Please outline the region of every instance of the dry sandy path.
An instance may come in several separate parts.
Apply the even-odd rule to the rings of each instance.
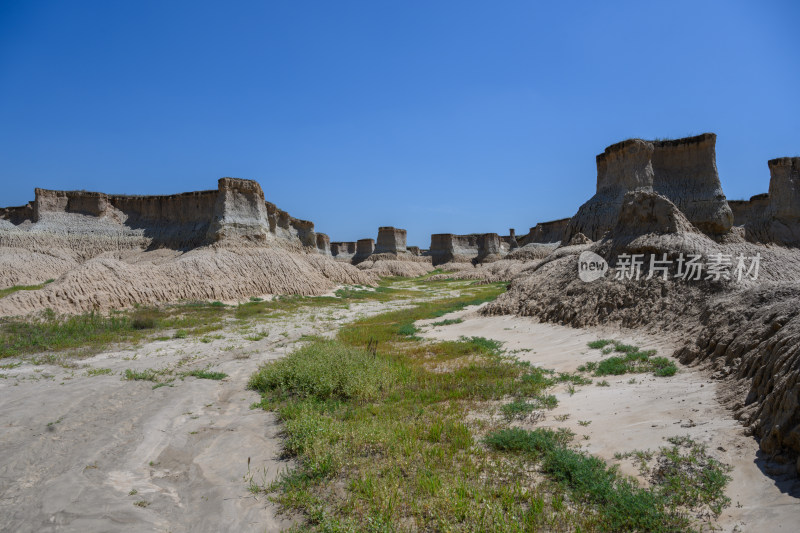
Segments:
[[[707,445],[712,456],[735,467],[726,494],[733,502],[716,523],[722,531],[795,532],[800,528],[800,482],[770,477],[763,472],[771,467],[757,458],[758,446],[754,438],[745,436],[743,428],[717,400],[717,385],[704,370],[682,366],[678,363],[680,370],[674,377],[659,378],[643,374],[594,378],[595,382],[606,379],[611,386],[602,388],[595,384],[577,387],[572,395],[564,384],[553,390],[559,401],[557,408],[546,413],[544,419],[536,422],[538,426],[567,427],[576,433],[576,440],[585,450],[610,462],[619,464],[624,472],[634,476],[639,473],[631,462],[614,461],[614,453],[658,448],[667,445],[666,437],[687,435]],[[660,355],[670,356],[675,346],[669,339],[653,337],[628,330],[578,329],[544,323],[525,317],[480,317],[473,309],[449,314],[445,318],[464,318],[463,323],[427,328],[420,336],[445,340],[457,339],[461,336],[479,336],[504,342],[504,349],[538,366],[563,372],[572,371],[585,362],[597,361],[603,357],[600,351],[588,349],[587,342],[602,338],[616,339],[648,349],[657,349]],[[442,319],[417,322],[422,327]],[[521,424],[532,428],[533,421]],[[591,422],[585,426],[578,421]]]
[[[373,303],[351,304],[350,309],[304,309],[292,317],[261,323],[247,333],[230,326],[221,332],[224,338],[205,344],[194,338],[154,342],[77,361],[78,368],[26,363],[11,370],[3,370],[6,379],[0,379],[0,531],[26,532],[161,531],[182,532],[277,531],[291,524],[263,496],[255,497],[248,490],[248,469],[258,483],[269,482],[290,464],[280,459],[280,429],[273,414],[249,407],[260,398],[246,387],[248,379],[261,363],[284,355],[303,334],[332,334],[340,325],[361,315],[374,314],[406,304],[400,302],[385,304]],[[229,374],[221,382],[190,377],[156,389],[151,381],[125,381],[120,378],[125,369],[172,368],[177,372],[206,367]],[[269,329],[268,338],[254,342],[244,338],[261,328]],[[109,368],[113,375],[87,376],[90,368]],[[135,502],[147,502],[143,508]]]

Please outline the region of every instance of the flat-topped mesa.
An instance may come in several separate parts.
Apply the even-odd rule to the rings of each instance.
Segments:
[[[478,235],[477,242],[477,255],[475,259],[478,262],[488,262],[495,261],[501,258],[502,253],[500,236],[496,233],[487,233]]]
[[[406,230],[392,227],[379,227],[377,241],[375,247],[375,253],[393,253],[395,254],[407,252],[407,234]]]
[[[420,256],[421,252],[419,247],[417,246],[407,246],[407,250],[411,255],[416,256]]]
[[[316,242],[317,250],[322,254],[327,256],[331,256],[331,245],[329,236],[327,234],[316,232]]]
[[[716,164],[716,155],[715,150],[716,134],[707,133],[694,137],[674,140],[654,141],[654,150],[652,163],[654,176],[653,191],[670,199],[695,227],[709,235],[719,235],[728,232],[732,226],[733,218],[720,182]]]
[[[29,202],[23,206],[0,208],[0,220],[5,220],[16,226],[21,224],[26,221],[34,221],[34,208],[33,203]]]
[[[521,238],[521,245],[524,246],[530,244],[545,244],[561,242],[571,219],[565,218],[552,221],[538,223],[536,226],[531,228],[528,234]]]
[[[506,246],[497,233],[460,235],[450,234],[431,234],[431,244],[430,249],[427,253],[431,258],[434,265],[450,262],[490,262],[498,259],[504,254]]]
[[[350,261],[356,253],[357,246],[357,242],[331,242],[330,244],[332,256],[337,259],[342,260]]]
[[[767,161],[770,172],[769,203],[767,214],[781,221],[796,222],[800,219],[800,157],[785,157]]]
[[[752,220],[758,220],[762,218],[769,203],[769,196],[767,192],[752,196],[749,200],[727,200],[733,214],[733,222],[734,226],[743,226],[747,224]]]
[[[788,246],[796,247],[800,246],[800,157],[785,157],[767,161],[770,172],[770,181],[767,205],[760,214],[751,213],[750,221],[744,226],[748,240],[772,243]]]
[[[184,249],[220,242],[280,243],[284,247],[317,249],[313,223],[296,219],[265,200],[261,186],[256,181],[227,177],[219,179],[217,190],[196,191],[172,195],[144,196],[120,195],[82,191],[59,191],[36,188],[34,201],[26,206],[0,209],[0,217],[12,224],[4,223],[3,228],[20,230],[24,233],[5,234],[4,239],[9,242],[23,234],[45,246],[49,238],[93,241],[90,245],[79,245],[83,249],[92,249],[90,256],[105,251],[136,248],[166,248]]]
[[[335,259],[349,262],[355,254],[356,248],[356,242],[331,242],[330,246],[331,254]]]
[[[647,141],[639,139],[630,139],[610,146],[601,154],[597,156],[597,192],[578,212],[569,222],[562,238],[564,244],[579,232],[592,240],[599,240],[605,233],[613,228],[625,194],[630,191],[641,190],[660,194],[674,203],[693,225],[708,235],[721,235],[730,230],[733,222],[733,215],[722,190],[716,166],[715,151],[716,135],[708,133],[697,136],[667,141]]]
[[[360,262],[364,260],[375,252],[375,240],[370,238],[366,239],[359,239],[356,244],[356,252],[353,258],[353,262]]]

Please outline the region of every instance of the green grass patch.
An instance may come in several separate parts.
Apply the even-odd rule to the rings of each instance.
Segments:
[[[570,494],[571,499],[590,506],[595,512],[591,529],[603,531],[638,531],[661,532],[695,531],[693,521],[687,510],[696,514],[710,511],[715,517],[731,502],[724,494],[724,487],[731,478],[727,475],[728,467],[707,456],[705,448],[687,438],[671,439],[672,447],[662,449],[655,467],[649,470],[644,464],[654,454],[638,454],[643,464],[641,471],[653,480],[649,486],[642,487],[634,479],[621,475],[615,466],[610,467],[602,460],[568,446],[573,435],[565,430],[538,429],[530,431],[512,427],[491,433],[483,441],[492,448],[505,452],[523,454],[531,461],[538,463],[542,471]]]
[[[193,370],[180,374],[184,377],[194,377],[200,379],[217,380],[221,380],[228,376],[228,375],[222,372],[217,372],[206,370]]]
[[[376,398],[395,384],[404,374],[403,368],[399,363],[376,357],[365,349],[346,345],[337,340],[316,340],[281,359],[267,363],[250,379],[250,387],[264,393],[276,392],[301,398],[311,398],[316,400],[349,399],[364,401]]]
[[[47,284],[52,283],[55,279],[50,279],[40,284],[32,285],[21,285],[0,289],[0,299],[10,294],[20,291],[38,290],[44,288]]]
[[[510,420],[533,410],[555,406],[556,400],[546,389],[557,383],[586,384],[587,378],[544,370],[511,358],[496,341],[475,336],[442,343],[416,340],[413,323],[496,297],[503,285],[459,286],[461,294],[356,321],[341,328],[335,340],[313,340],[281,360],[268,363],[252,376],[250,386],[262,393],[261,407],[276,411],[285,428],[284,454],[296,460],[297,467],[264,488],[250,479],[250,492],[268,492],[283,509],[304,515],[303,531],[509,531],[560,530],[579,531],[686,530],[689,523],[648,493],[597,460],[568,448],[572,434],[565,430],[497,428],[497,424],[469,415],[512,397],[501,409]],[[665,521],[656,527],[654,517]]]
[[[455,318],[457,319],[447,319],[440,321],[435,322],[430,325],[434,326],[445,326],[457,324],[463,322],[463,319],[459,318]]]
[[[125,380],[134,381],[158,381],[159,372],[152,369],[147,369],[136,371],[137,370],[126,369],[123,375]]]
[[[87,376],[91,377],[95,376],[104,375],[108,375],[113,373],[112,369],[108,368],[91,368],[86,370]]]
[[[588,347],[594,349],[601,349],[614,342],[613,340],[605,339],[600,339],[598,340],[592,341],[588,343]]]
[[[525,418],[534,411],[542,409],[552,409],[556,407],[558,403],[554,395],[545,395],[541,394],[530,399],[524,398],[519,398],[501,407],[501,412],[504,417],[509,420]]]
[[[334,308],[354,302],[370,300],[386,301],[420,295],[420,291],[406,288],[414,283],[411,279],[383,279],[374,290],[355,288],[339,297],[278,296],[268,301],[256,298],[238,305],[227,305],[221,302],[190,301],[158,307],[141,306],[128,311],[105,314],[92,312],[79,315],[57,315],[52,311],[44,312],[35,317],[0,317],[0,358],[36,353],[80,350],[83,354],[96,353],[114,344],[138,342],[144,340],[168,340],[167,331],[172,332],[175,338],[194,336],[202,337],[221,328],[230,321],[250,322],[296,312],[301,309]],[[8,294],[17,290],[33,290],[41,286],[31,286],[27,288],[16,287],[3,290]],[[451,287],[445,282],[428,282],[431,287]]]
[[[590,362],[580,366],[578,370],[582,372],[592,372],[594,376],[622,375],[628,373],[643,373],[650,372],[659,377],[673,376],[677,371],[677,367],[674,362],[664,357],[652,357],[656,354],[656,350],[640,350],[637,346],[629,345],[616,341],[604,339],[588,343],[589,348],[602,349],[604,354],[614,352],[622,354],[612,356],[597,362]]]

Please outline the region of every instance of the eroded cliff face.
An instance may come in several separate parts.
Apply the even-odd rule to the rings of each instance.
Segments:
[[[736,200],[734,201],[728,200],[728,203],[733,213],[734,219],[733,226],[744,226],[752,221],[758,220],[763,218],[765,210],[769,203],[769,197],[768,193],[763,193],[751,197],[749,200]]]
[[[712,378],[723,380],[722,399],[759,440],[762,451],[774,460],[800,466],[800,400],[800,263],[797,249],[736,240],[715,240],[700,230],[677,205],[663,194],[642,189],[626,192],[611,229],[600,241],[561,246],[546,258],[512,279],[510,290],[482,310],[489,314],[518,314],[577,327],[600,325],[642,328],[661,335],[675,335],[683,345],[673,354],[686,364],[701,364],[713,371]],[[704,266],[723,255],[734,259],[729,271],[734,272],[735,257],[760,258],[757,276],[746,275],[741,279],[709,276],[708,269],[698,279],[679,275],[679,257],[699,256]],[[623,254],[672,261],[664,278],[651,268],[652,263],[643,260],[641,276],[619,277],[613,274]],[[579,254],[589,250],[607,261],[611,270],[595,281],[585,282],[579,276]],[[781,161],[773,175],[778,191],[792,174],[791,165]],[[784,221],[791,218],[791,202],[788,215],[784,210]],[[777,205],[771,212],[781,213]]]
[[[330,242],[331,255],[338,260],[351,261],[356,252],[357,242]]]
[[[692,224],[708,235],[720,235],[729,231],[733,223],[733,215],[722,190],[716,166],[715,149],[716,135],[709,133],[694,137],[665,141],[627,140],[608,147],[597,158],[597,192],[591,199],[581,206],[578,212],[570,221],[562,237],[562,242],[567,243],[579,232],[592,240],[598,240],[612,228],[626,193],[638,190],[654,192],[664,196],[677,206]]]
[[[34,201],[25,206],[0,209],[0,286],[32,284],[55,278],[98,256],[112,254],[113,258],[125,254],[158,250],[185,252],[203,247],[213,246],[217,248],[248,247],[278,248],[292,252],[329,254],[327,236],[315,233],[313,223],[297,219],[266,201],[260,185],[256,181],[231,178],[221,178],[217,189],[164,196],[130,196],[81,191],[58,191],[36,188]]]
[[[327,256],[331,256],[331,245],[330,240],[328,235],[323,233],[316,233],[316,242],[317,250],[322,254]]]
[[[375,253],[406,253],[407,249],[406,245],[407,239],[407,234],[406,230],[392,227],[379,227],[378,236],[375,248]]]
[[[358,262],[362,261],[374,253],[375,253],[375,240],[370,238],[368,239],[359,239],[356,244],[356,252],[353,258],[353,262]]]
[[[765,206],[757,211],[753,210],[745,227],[746,237],[751,241],[777,244],[785,246],[800,247],[800,157],[786,158],[771,159],[768,163],[770,174],[770,184]]]
[[[482,262],[494,262],[509,252],[510,246],[496,233],[461,235],[449,234],[431,234],[431,246],[427,254],[432,260],[434,265],[447,263]]]
[[[560,243],[564,237],[564,234],[570,222],[570,218],[566,218],[548,222],[539,223],[534,227],[530,229],[529,233],[522,238],[521,244],[524,246],[530,244],[537,244]]]
[[[209,244],[233,242],[272,243],[279,246],[317,248],[317,242],[313,223],[297,219],[266,201],[260,185],[256,181],[233,178],[220,178],[217,190],[198,191],[166,196],[130,196],[81,191],[58,191],[36,188],[34,202],[25,206],[0,209],[0,219],[10,222],[2,227],[10,233],[0,236],[0,245],[12,245],[22,235],[51,244],[52,238],[61,239],[66,236],[73,240],[83,238],[93,242],[97,252],[134,249],[138,247],[186,249]]]
[[[214,242],[229,239],[244,239],[264,243],[270,233],[267,208],[262,189],[256,181],[228,178],[223,178],[219,181],[212,219],[209,225],[207,240]]]

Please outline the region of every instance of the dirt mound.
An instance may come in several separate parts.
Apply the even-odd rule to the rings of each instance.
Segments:
[[[503,259],[492,262],[483,264],[479,264],[470,268],[464,267],[459,268],[457,265],[466,265],[463,263],[451,263],[438,266],[447,273],[437,274],[428,278],[433,281],[450,279],[483,281],[488,283],[511,280],[528,270],[534,267],[539,261]]]
[[[358,269],[364,271],[369,272],[381,277],[416,277],[424,275],[434,270],[434,268],[430,257],[415,256],[407,252],[405,253],[379,253],[373,254],[357,265]]]
[[[144,252],[121,257],[96,257],[71,270],[44,288],[36,291],[21,291],[0,299],[0,315],[18,315],[49,308],[61,313],[82,312],[130,307],[134,304],[151,304],[187,300],[239,300],[253,295],[274,294],[319,295],[342,283],[351,284],[374,285],[378,279],[374,273],[364,272],[317,254],[299,254],[279,249],[207,247],[180,254],[177,258],[165,260],[156,253]]]
[[[543,259],[548,256],[557,248],[558,244],[545,244],[534,243],[530,244],[527,244],[510,252],[506,255],[505,259],[526,261],[539,260]]]

